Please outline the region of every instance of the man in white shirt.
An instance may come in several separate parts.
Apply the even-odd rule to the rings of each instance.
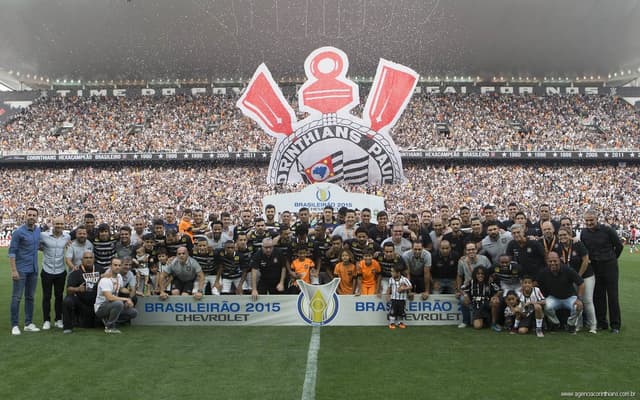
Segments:
[[[51,232],[42,233],[40,239],[40,248],[43,253],[42,271],[41,275],[43,295],[42,299],[43,321],[43,330],[49,330],[51,327],[51,297],[53,292],[55,301],[54,306],[55,314],[54,327],[63,329],[62,312],[63,297],[67,273],[67,268],[65,262],[65,250],[67,245],[70,240],[70,234],[63,232],[64,224],[64,217],[59,216],[53,219],[53,228]]]
[[[116,334],[121,333],[116,327],[116,322],[122,323],[131,320],[137,316],[137,311],[134,307],[133,301],[129,298],[117,296],[119,291],[123,284],[122,276],[120,274],[120,270],[122,266],[122,260],[117,258],[112,259],[110,268],[100,280],[98,284],[96,301],[94,306],[96,317],[101,318],[105,326],[105,333],[110,334]]]

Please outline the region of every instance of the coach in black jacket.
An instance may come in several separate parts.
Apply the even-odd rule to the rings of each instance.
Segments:
[[[610,327],[607,321],[607,302],[609,313],[609,320],[612,333],[620,333],[621,319],[618,292],[619,269],[617,260],[623,250],[623,245],[617,233],[611,227],[598,223],[598,214],[594,211],[587,211],[584,216],[586,228],[581,233],[581,240],[589,252],[589,258],[593,267],[596,279],[594,293],[594,303],[598,328],[604,331]]]

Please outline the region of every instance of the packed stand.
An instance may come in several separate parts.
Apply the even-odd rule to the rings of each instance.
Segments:
[[[158,98],[154,97],[125,98],[121,97],[97,98],[60,97],[37,100],[31,107],[9,121],[0,131],[0,148],[11,151],[120,152],[234,151],[270,151],[276,140],[267,135],[235,106],[237,96],[193,96],[178,95]],[[594,150],[603,149],[634,150],[640,147],[640,119],[633,107],[618,97],[590,95],[554,96],[539,97],[531,96],[469,94],[465,95],[415,95],[392,132],[396,144],[402,149],[481,150]],[[438,131],[435,123],[447,123],[449,132]],[[361,117],[362,104],[351,112]],[[296,111],[296,99],[288,99]],[[298,113],[298,119],[305,118],[304,114]]]
[[[66,215],[70,225],[88,210],[100,215],[101,220],[115,227],[130,224],[132,216],[141,216],[148,220],[160,214],[166,205],[172,204],[178,208],[200,208],[214,212],[227,211],[235,214],[245,208],[260,211],[263,196],[280,192],[300,191],[303,185],[272,186],[265,183],[266,166],[206,166],[192,164],[187,166],[142,167],[126,166],[95,168],[38,168],[4,169],[0,170],[0,180],[6,184],[0,186],[0,215],[3,221],[22,221],[25,205],[34,205],[42,210],[41,218],[48,223],[59,213]],[[378,186],[359,185],[345,188],[349,191],[364,192],[385,197],[386,209],[391,212],[428,210],[444,203],[454,209],[466,204],[471,210],[478,210],[486,203],[495,204],[500,217],[506,217],[507,204],[514,201],[526,209],[532,209],[536,204],[547,203],[552,206],[554,215],[565,216],[578,220],[587,207],[596,206],[606,215],[615,219],[625,226],[639,221],[640,166],[469,166],[453,164],[445,166],[405,165],[406,182],[402,184]]]

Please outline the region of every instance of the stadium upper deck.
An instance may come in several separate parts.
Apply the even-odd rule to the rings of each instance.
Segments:
[[[39,100],[5,124],[0,131],[0,148],[5,152],[133,152],[220,151],[239,152],[272,150],[275,140],[264,133],[235,107],[236,96],[205,95],[201,96],[177,95],[164,97],[51,97]],[[505,96],[473,94],[460,95],[456,94],[436,95],[416,94],[392,133],[400,149],[453,150],[516,150],[520,151],[563,150],[587,151],[604,150],[637,150],[640,146],[640,117],[635,108],[619,97],[600,95],[540,96]],[[352,112],[358,116],[362,111],[357,109]]]

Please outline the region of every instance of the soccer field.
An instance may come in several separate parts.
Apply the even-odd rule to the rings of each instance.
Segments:
[[[621,299],[623,326],[620,336],[603,331],[594,336],[583,331],[576,336],[560,333],[549,333],[541,340],[532,335],[523,336],[451,327],[413,327],[392,331],[384,327],[321,327],[316,370],[315,399],[363,399],[406,398],[507,399],[524,396],[537,399],[561,398],[565,392],[614,392],[640,392],[638,344],[640,339],[640,312],[633,302],[634,296],[640,289],[640,254],[630,255],[626,249],[621,259]],[[313,370],[307,371],[307,358],[312,332],[312,327],[124,327],[122,335],[106,336],[102,330],[76,330],[70,335],[63,335],[60,329],[11,337],[9,317],[11,282],[6,249],[0,249],[0,268],[4,271],[0,286],[0,399],[116,398],[121,399],[302,399],[305,379],[313,378]],[[40,282],[37,291],[34,322],[41,326]]]

